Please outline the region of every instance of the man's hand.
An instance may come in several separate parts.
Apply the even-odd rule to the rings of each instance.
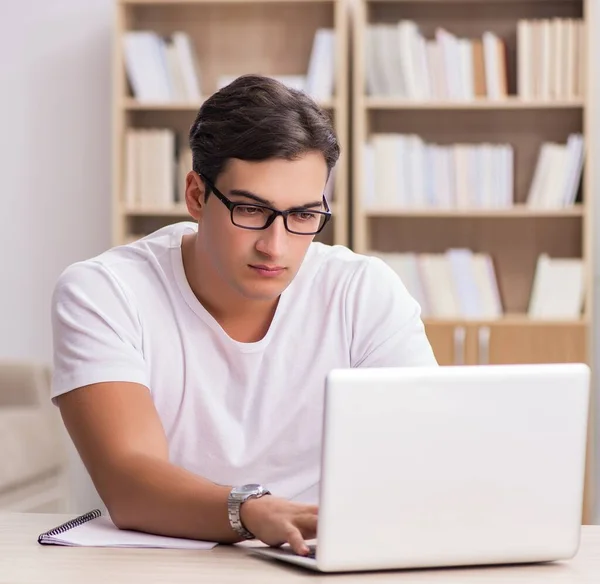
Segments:
[[[250,499],[242,504],[240,512],[242,523],[256,538],[268,545],[276,547],[288,542],[294,552],[300,555],[306,555],[309,550],[304,540],[316,539],[318,506],[291,502],[271,495],[267,495],[257,499]]]

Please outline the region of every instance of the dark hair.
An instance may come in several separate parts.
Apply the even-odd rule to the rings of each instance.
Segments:
[[[317,105],[311,97],[301,91],[293,89],[272,78],[259,75],[242,75],[209,97],[201,107],[188,135],[193,158],[193,170],[203,175],[214,183],[228,160],[234,158],[251,161],[259,161],[275,158],[293,160],[310,151],[318,151],[323,154],[329,174],[339,158],[340,149],[330,116]],[[211,191],[207,188],[207,196]]]

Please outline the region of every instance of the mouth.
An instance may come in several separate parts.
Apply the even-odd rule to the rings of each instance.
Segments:
[[[248,266],[261,276],[270,277],[274,277],[282,274],[285,270],[285,268],[280,266],[255,265],[254,265],[250,265]]]

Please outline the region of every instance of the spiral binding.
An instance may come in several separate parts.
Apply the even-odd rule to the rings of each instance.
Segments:
[[[38,538],[38,543],[44,543],[52,540],[50,539],[65,532],[88,522],[101,516],[102,512],[98,509],[89,512],[62,524],[40,535]]]

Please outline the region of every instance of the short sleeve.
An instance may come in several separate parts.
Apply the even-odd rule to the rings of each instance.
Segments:
[[[113,381],[135,382],[148,386],[149,377],[142,350],[142,334],[140,321],[136,310],[121,284],[107,268],[96,262],[88,261],[74,264],[62,273],[53,291],[51,306],[51,317],[53,340],[53,360],[52,399],[71,390],[94,383]]]
[[[347,317],[351,322],[351,367],[359,367],[438,366],[422,322],[420,305],[410,294],[398,275],[380,258],[369,257],[362,270],[357,273],[349,289],[347,309]]]

